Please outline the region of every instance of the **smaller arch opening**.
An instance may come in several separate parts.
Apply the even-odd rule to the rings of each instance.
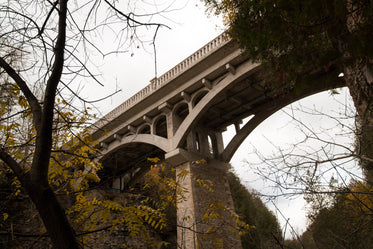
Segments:
[[[175,116],[176,116],[181,120],[183,120],[188,116],[189,112],[188,104],[187,103],[183,103],[179,105],[175,111]]]
[[[156,121],[154,125],[155,130],[155,134],[162,137],[167,138],[167,122],[166,117],[165,115],[161,115]]]
[[[172,132],[175,132],[183,121],[189,114],[189,108],[187,103],[183,102],[183,103],[178,104],[175,108],[173,112],[172,119],[173,123],[173,127],[174,131]]]
[[[146,124],[139,128],[138,133],[139,134],[151,134],[151,130],[150,126]]]
[[[192,106],[195,107],[200,101],[208,92],[206,91],[202,91],[197,94],[196,95],[193,100],[192,102]]]

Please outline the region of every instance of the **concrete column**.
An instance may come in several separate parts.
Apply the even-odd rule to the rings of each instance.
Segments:
[[[199,149],[200,154],[205,155],[207,156],[205,157],[210,157],[211,155],[209,148],[208,135],[207,130],[201,127],[197,129],[198,135],[197,140],[198,138],[200,148]]]
[[[197,139],[199,138],[197,138],[195,130],[193,128],[193,130],[189,132],[186,138],[186,146],[188,151],[198,152],[196,151],[198,151],[197,146]]]
[[[174,133],[175,133],[173,120],[172,113],[170,112],[168,113],[166,113],[166,117],[167,131],[167,137],[169,138],[173,137]]]
[[[221,154],[224,150],[224,146],[222,132],[216,132],[218,131],[214,132],[214,138],[215,140],[213,144],[214,157],[217,158],[217,156]]]
[[[237,231],[233,231],[236,227],[236,223],[232,216],[234,209],[226,174],[229,165],[217,160],[211,160],[207,161],[198,154],[188,152],[182,149],[177,149],[166,154],[166,160],[176,167],[177,178],[181,187],[185,189],[184,199],[178,203],[177,218],[178,226],[177,235],[179,248],[186,249],[193,249],[202,248],[206,249],[225,248],[229,248],[242,249],[241,242]]]
[[[193,187],[191,174],[187,174],[182,177],[178,177],[177,180],[180,184],[181,187],[188,190],[184,193],[184,200],[177,204],[177,238],[178,248],[183,249],[197,249],[197,237],[195,232],[196,230],[196,225],[194,205],[193,195],[191,191]],[[190,162],[186,162],[181,164],[176,167],[176,175],[179,176],[183,175],[183,172],[190,172],[191,170],[190,168],[191,164]]]

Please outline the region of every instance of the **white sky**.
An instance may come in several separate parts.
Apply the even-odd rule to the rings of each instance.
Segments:
[[[340,94],[333,96],[326,92],[314,95],[292,104],[292,110],[289,106],[279,111],[260,124],[248,137],[241,145],[231,161],[235,171],[245,186],[253,188],[265,195],[274,195],[283,193],[278,188],[274,188],[274,183],[268,180],[264,181],[263,178],[259,177],[255,168],[259,167],[263,167],[263,163],[257,164],[259,162],[255,152],[255,148],[261,154],[270,157],[275,154],[279,156],[278,149],[280,148],[285,150],[305,139],[305,133],[310,134],[307,129],[306,126],[316,132],[320,139],[333,143],[353,148],[353,132],[350,128],[354,128],[354,111],[348,90],[345,88],[340,90]],[[306,203],[303,199],[303,195],[294,195],[296,196],[282,197],[274,199],[266,198],[262,198],[270,209],[276,214],[280,223],[284,227],[287,220],[294,227],[295,231],[301,234],[307,226],[306,211]],[[319,171],[323,172],[321,180],[328,184],[331,177],[336,178],[339,184],[343,183],[337,172],[341,173],[344,181],[349,182],[351,177],[343,170],[348,170],[361,177],[361,173],[356,166],[355,161],[341,167],[328,163],[319,166]],[[312,157],[318,157],[315,151],[323,149],[333,151],[328,155],[337,155],[337,153],[343,153],[347,152],[338,146],[332,146],[323,142],[310,140],[299,147],[310,152]],[[298,119],[303,122],[305,126],[301,125],[287,114],[292,114]],[[314,110],[327,115],[311,114],[307,114],[306,112]],[[342,126],[334,117],[343,117]],[[286,193],[294,193],[296,190],[282,190]],[[273,204],[275,204],[284,216],[280,215]],[[230,127],[231,132],[227,137],[232,136],[234,127]],[[319,157],[325,157],[324,153],[319,153]],[[336,161],[341,165],[343,161]],[[300,152],[293,150],[291,153]],[[281,168],[281,162],[277,166]],[[286,233],[289,239],[290,234]],[[293,181],[292,177],[288,180]]]
[[[166,72],[201,47],[220,34],[224,29],[219,19],[215,17],[207,18],[203,4],[197,0],[193,1],[175,0],[173,5],[175,10],[163,14],[158,20],[170,26],[171,30],[161,28],[156,39],[158,76]],[[123,90],[109,99],[100,103],[99,109],[104,115],[147,85],[154,76],[154,56],[151,43],[145,42],[143,46],[130,52],[105,58],[101,69],[105,84],[105,88],[90,87],[89,92],[94,91],[98,94],[89,94],[88,98],[101,97],[105,94],[109,94],[118,89]],[[231,162],[239,176],[248,188],[255,188],[260,192],[271,194],[276,190],[270,187],[272,183],[259,180],[244,161],[256,160],[248,154],[255,147],[263,153],[274,152],[273,144],[267,142],[267,138],[279,147],[293,142],[295,125],[287,125],[292,121],[281,112],[276,114],[261,124],[240,147]],[[303,232],[306,227],[304,202],[302,198],[291,200],[281,198],[274,201],[298,233]],[[320,106],[330,106],[330,98],[326,93],[305,102],[310,103],[316,103]],[[318,117],[310,122],[317,125],[321,122]],[[346,98],[346,92],[340,95],[342,103]],[[282,226],[286,223],[285,219],[278,217]],[[276,209],[268,202],[268,206],[277,214]],[[232,136],[233,131],[226,133],[225,138]],[[172,2],[169,0],[165,0],[161,3]],[[105,40],[109,45],[110,41]]]

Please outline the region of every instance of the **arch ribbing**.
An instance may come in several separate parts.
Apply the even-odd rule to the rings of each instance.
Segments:
[[[247,61],[238,67],[235,74],[230,74],[225,78],[217,85],[208,92],[198,103],[184,120],[181,124],[177,131],[172,139],[172,148],[175,149],[182,146],[182,144],[186,137],[188,132],[190,131],[193,125],[197,123],[200,118],[202,117],[209,107],[216,96],[223,91],[231,84],[237,81],[237,82],[243,79],[256,70],[253,70],[261,65],[257,63],[252,63],[251,61]]]
[[[298,93],[294,90],[281,97],[275,100],[276,102],[272,101],[260,106],[260,107],[255,110],[255,116],[246,123],[237,133],[231,140],[226,147],[223,152],[220,156],[220,160],[225,162],[229,162],[239,147],[242,143],[250,134],[257,126],[273,114],[279,110],[292,103],[314,94],[335,88],[341,87],[345,86],[345,82],[341,79],[337,79],[334,81],[328,81],[324,79],[318,79],[323,81],[316,84],[309,85],[300,93]]]
[[[142,143],[152,145],[166,152],[171,150],[170,149],[170,145],[169,140],[160,136],[148,134],[135,134],[129,136],[123,137],[120,141],[118,140],[112,142],[104,152],[103,150],[104,156],[99,160],[101,161],[105,160],[105,158],[113,152],[128,144],[138,143]]]

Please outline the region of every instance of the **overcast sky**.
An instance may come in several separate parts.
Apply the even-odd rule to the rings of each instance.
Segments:
[[[200,1],[188,0],[176,0],[170,7],[154,20],[167,24],[172,29],[162,28],[158,32],[156,41],[157,63],[157,75],[160,76],[221,33],[224,29],[220,19],[215,17],[207,17],[204,5]],[[106,57],[101,69],[105,87],[94,89],[102,98],[102,94],[109,94],[121,88],[121,92],[101,103],[99,108],[103,115],[110,111],[147,85],[155,75],[154,52],[152,43],[148,41],[141,44],[139,49],[133,49],[126,53]],[[248,188],[254,188],[258,191],[267,194],[274,194],[279,192],[274,189],[271,182],[261,180],[248,165],[247,161],[251,162],[257,159],[249,154],[256,148],[262,153],[270,154],[276,150],[276,146],[286,146],[302,139],[302,135],[294,132],[298,124],[293,122],[284,112],[280,111],[261,124],[240,147],[231,162],[238,175]],[[306,227],[305,204],[301,196],[292,200],[281,198],[273,200],[285,217],[278,216],[280,223],[284,226],[287,219],[298,232],[303,232]],[[302,102],[312,107],[322,108],[326,106],[331,107],[330,103],[331,98],[327,92]],[[309,116],[306,121],[317,128],[320,123],[325,125],[322,129],[328,129],[329,122],[325,119],[321,122],[321,117]],[[344,103],[350,103],[348,92],[343,91],[338,97],[338,101],[343,103],[337,108],[343,108]],[[235,133],[230,128],[225,137],[225,142]],[[266,202],[274,213],[279,214],[272,202]],[[161,9],[172,1],[164,0],[158,9]],[[336,112],[336,106],[328,109]],[[106,45],[110,45],[110,40],[105,40]],[[88,94],[88,98],[96,96]],[[88,92],[82,90],[83,94]],[[337,131],[341,133],[346,131]]]

